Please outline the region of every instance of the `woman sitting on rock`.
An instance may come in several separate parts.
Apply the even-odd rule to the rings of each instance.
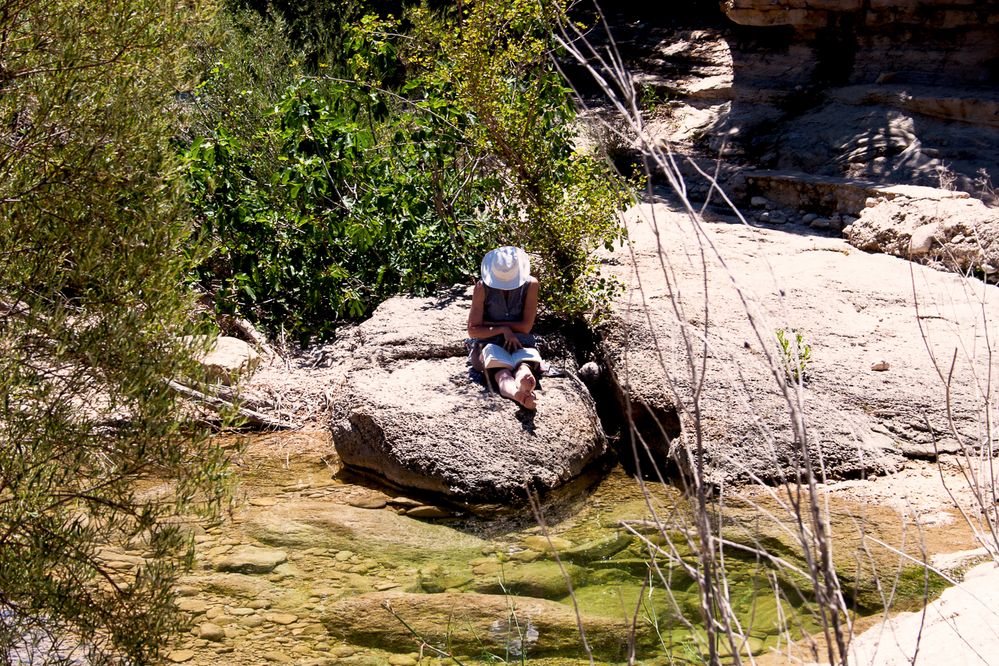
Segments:
[[[529,259],[525,251],[517,247],[507,246],[494,249],[486,254],[481,263],[481,280],[475,284],[468,320],[467,334],[474,340],[470,354],[470,361],[473,367],[483,372],[496,383],[501,395],[518,403],[530,411],[536,408],[535,374],[540,368],[541,359],[531,332],[537,312],[539,282],[530,273]]]

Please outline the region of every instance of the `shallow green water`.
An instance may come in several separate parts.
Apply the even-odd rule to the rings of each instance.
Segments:
[[[491,536],[492,557],[503,566],[498,575],[505,577],[504,589],[509,593],[543,597],[576,607],[583,616],[613,617],[634,628],[637,659],[655,658],[677,662],[703,663],[707,653],[700,608],[700,588],[694,579],[674,557],[694,565],[696,557],[676,527],[689,525],[686,505],[677,489],[659,484],[641,485],[617,466],[582,497],[556,499],[544,507],[544,530],[533,517],[506,530],[492,521],[470,521],[462,527]],[[789,630],[796,639],[819,628],[807,603],[796,596],[774,595],[774,584],[787,582],[755,561],[730,555],[725,561],[729,599],[739,624],[737,632],[743,636],[742,654],[758,654],[787,640]],[[561,567],[572,582],[572,593],[553,582]],[[674,547],[656,549],[670,535]],[[558,558],[550,551],[548,539],[556,546]],[[719,646],[722,653],[730,652],[729,646]],[[631,524],[641,536],[625,528]],[[650,525],[640,526],[636,521],[647,521]],[[655,523],[672,529],[657,529]]]
[[[467,514],[444,520],[418,520],[404,514],[406,503],[396,493],[334,475],[323,442],[308,442],[308,454],[282,453],[288,441],[270,435],[255,442],[240,468],[241,488],[233,520],[199,536],[196,570],[185,581],[206,614],[234,629],[223,644],[190,638],[180,645],[194,653],[193,663],[249,663],[261,649],[298,649],[302,664],[350,663],[384,666],[414,659],[434,665],[455,662],[435,655],[435,648],[450,651],[464,663],[507,661],[557,665],[587,663],[574,612],[578,612],[597,663],[621,663],[630,657],[643,664],[704,663],[707,653],[700,608],[700,588],[684,565],[696,563],[695,546],[687,543],[682,527],[689,524],[688,508],[677,489],[657,484],[641,485],[619,468],[546,499],[538,516],[528,507],[487,518]],[[793,585],[795,578],[726,547],[724,560],[728,600],[734,612],[739,652],[745,657],[780,647],[818,629],[811,604]],[[793,542],[748,505],[728,504],[721,519],[726,539],[763,545],[798,566]],[[245,544],[287,552],[288,563],[263,576],[219,574],[218,560]],[[297,618],[288,628],[271,623],[265,611],[252,611],[257,602]],[[854,553],[844,545],[839,555],[848,560]],[[403,620],[414,628],[411,636],[401,629]],[[726,643],[718,648],[724,656],[733,650]],[[386,602],[395,607],[396,615],[387,614]]]

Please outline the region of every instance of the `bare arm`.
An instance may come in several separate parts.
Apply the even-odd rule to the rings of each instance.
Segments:
[[[508,326],[514,333],[529,334],[531,331],[537,314],[539,283],[536,278],[532,277],[529,279],[527,292],[525,296],[524,306],[521,320],[517,321],[503,322],[483,322],[484,325]],[[483,290],[483,301],[484,299],[484,288]]]
[[[485,288],[481,282],[477,283],[473,291],[472,302],[468,317],[467,332],[469,337],[475,339],[484,339],[500,335],[504,335],[504,346],[510,349],[516,349],[522,347],[516,337],[516,333],[530,333],[536,317],[538,298],[538,283],[535,278],[531,278],[525,298],[523,315],[521,320],[508,322],[497,322],[483,321],[484,312]]]

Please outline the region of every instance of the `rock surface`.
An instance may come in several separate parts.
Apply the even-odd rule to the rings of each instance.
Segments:
[[[934,267],[957,272],[990,276],[990,281],[994,281],[999,269],[999,211],[987,207],[979,200],[953,197],[946,191],[939,196],[903,197],[875,200],[845,232],[850,243],[864,251],[879,252],[917,261]]]
[[[545,377],[540,382],[537,413],[529,413],[471,380],[466,361],[464,338],[470,293],[458,291],[439,299],[397,297],[383,303],[369,320],[352,330],[340,344],[351,351],[352,359],[343,384],[335,390],[332,425],[335,448],[342,462],[352,468],[372,473],[400,487],[436,493],[459,502],[492,502],[525,497],[528,486],[539,492],[552,489],[576,477],[587,465],[605,453],[606,443],[587,389],[572,377]]]
[[[789,405],[801,402],[812,464],[834,477],[888,472],[897,469],[904,456],[926,456],[976,445],[980,405],[974,391],[974,373],[987,373],[988,359],[973,352],[984,347],[985,326],[994,327],[999,297],[995,288],[978,286],[969,293],[961,277],[920,267],[889,256],[860,254],[838,239],[810,237],[735,224],[703,224],[696,229],[687,217],[660,205],[645,205],[625,213],[636,259],[633,267],[625,252],[609,261],[604,270],[625,280],[629,293],[619,300],[605,335],[606,352],[636,416],[636,427],[646,442],[664,444],[668,438],[683,461],[697,449],[697,433],[692,398],[700,390],[700,432],[712,481],[792,478],[804,463],[793,434]],[[782,359],[775,337],[777,329],[800,331],[812,349],[803,389],[791,383],[784,394],[767,359]],[[948,367],[957,348],[951,392],[956,422],[948,424],[944,387],[926,350],[931,348],[939,363]],[[668,274],[662,273],[654,228],[658,227]],[[913,305],[913,279],[920,302],[919,318]],[[888,363],[888,371],[873,370],[873,363]],[[647,303],[651,324],[646,319],[642,304]],[[710,291],[704,293],[705,269]],[[696,382],[689,368],[699,369]]]
[[[542,599],[509,595],[466,593],[414,594],[385,592],[360,595],[339,601],[332,606],[322,620],[330,634],[358,645],[376,645],[389,649],[407,649],[413,645],[413,635],[400,620],[409,624],[423,640],[433,645],[447,645],[454,653],[479,655],[486,649],[502,654],[542,656],[555,653],[565,654],[577,651],[583,657],[576,615],[570,606]],[[578,619],[585,629],[587,640],[596,657],[602,659],[624,659],[630,628],[622,621],[604,617],[584,616]]]
[[[993,202],[996,196],[988,181],[999,182],[999,97],[995,87],[999,37],[999,1],[911,0],[904,2],[845,0],[732,0],[720,3],[692,3],[682,11],[661,3],[630,3],[606,8],[615,40],[643,101],[645,128],[656,143],[697,160],[724,183],[742,168],[828,179],[823,193],[832,199],[815,199],[816,212],[827,218],[839,205],[836,196],[853,197],[855,182],[952,187]],[[687,186],[695,198],[706,197],[711,184],[678,160],[687,177]],[[634,160],[635,143],[630,137],[602,142],[611,154],[632,151],[621,156],[621,164]],[[751,196],[770,196],[766,190],[755,190],[739,203],[748,206]],[[835,187],[836,178],[845,180],[842,189]],[[760,185],[778,183],[773,177]]]
[[[242,378],[250,377],[260,364],[260,356],[251,345],[237,338],[226,336],[219,336],[209,350],[201,357],[200,361],[211,381],[217,381],[226,385],[230,385]]]
[[[850,645],[850,663],[886,666],[928,666],[936,664],[990,664],[999,646],[999,636],[995,629],[999,604],[999,571],[993,561],[972,568],[960,584],[943,592],[940,598],[927,605],[924,612],[902,613],[854,638]]]

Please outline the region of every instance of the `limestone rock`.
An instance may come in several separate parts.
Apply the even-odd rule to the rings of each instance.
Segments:
[[[219,336],[208,350],[199,360],[205,370],[210,381],[217,381],[227,385],[233,384],[241,378],[245,378],[253,374],[260,362],[260,356],[251,345],[237,338],[225,336]]]
[[[951,197],[948,191],[938,191],[939,195],[901,196],[889,200],[883,199],[863,211],[860,216],[851,226],[847,237],[850,243],[867,252],[879,252],[912,259],[936,268],[964,273],[971,272],[988,275],[992,273],[990,268],[999,265],[999,211],[988,207],[976,199]]]
[[[506,501],[525,496],[528,487],[544,492],[575,478],[586,466],[604,453],[607,446],[590,396],[585,386],[569,377],[544,377],[539,383],[537,412],[529,413],[471,380],[467,366],[464,339],[470,295],[466,290],[435,299],[397,297],[385,302],[352,334],[353,362],[343,384],[335,393],[332,426],[334,445],[343,463],[352,468],[375,474],[398,486],[437,493],[458,502]]]
[[[225,638],[225,634],[223,628],[216,624],[207,622],[200,625],[198,629],[198,637],[213,642],[220,642]]]
[[[217,562],[216,567],[217,571],[254,574],[268,573],[287,560],[287,554],[281,550],[248,546],[241,546]]]
[[[413,646],[412,634],[396,617],[406,621],[422,639],[432,644],[447,644],[453,653],[465,655],[481,655],[484,649],[517,655],[522,652],[530,656],[579,654],[583,658],[576,616],[571,606],[545,600],[509,595],[491,595],[470,593],[414,594],[386,592],[365,594],[341,600],[332,605],[322,620],[331,635],[355,645],[374,646],[384,649],[407,651]],[[595,657],[602,660],[624,659],[630,629],[623,621],[584,615],[580,619]],[[516,630],[512,615],[521,629]]]
[[[965,293],[957,276],[916,267],[923,319],[917,320],[913,306],[911,264],[889,257],[852,252],[842,239],[807,237],[735,225],[704,225],[704,232],[725,262],[708,257],[708,309],[705,314],[704,276],[693,224],[659,204],[656,217],[667,266],[672,270],[668,281],[660,267],[649,207],[637,207],[626,214],[636,265],[620,254],[604,268],[624,280],[630,293],[619,299],[603,337],[609,363],[622,387],[622,411],[630,409],[637,430],[647,444],[654,444],[657,465],[692,465],[696,442],[691,399],[699,389],[700,431],[709,478],[731,481],[755,478],[774,482],[793,474],[806,462],[792,435],[789,406],[761,347],[778,359],[775,330],[789,327],[803,332],[812,352],[802,393],[811,461],[817,461],[820,452],[828,476],[868,474],[897,470],[904,454],[921,455],[930,439],[922,416],[928,418],[941,450],[954,450],[958,440],[950,435],[941,386],[920,333],[920,322],[947,366],[954,348],[974,348],[982,343],[958,337],[981,335],[983,311],[993,327],[999,308],[999,292],[991,286],[982,295],[987,304],[954,301],[953,294]],[[959,431],[966,442],[975,442],[977,406],[972,375],[986,373],[983,359],[960,359],[951,391]],[[706,367],[704,377],[690,378],[688,354],[693,354],[693,368]],[[890,364],[891,372],[871,372],[871,358]],[[652,318],[650,326],[641,307],[644,301]],[[679,319],[670,296],[679,298]]]

